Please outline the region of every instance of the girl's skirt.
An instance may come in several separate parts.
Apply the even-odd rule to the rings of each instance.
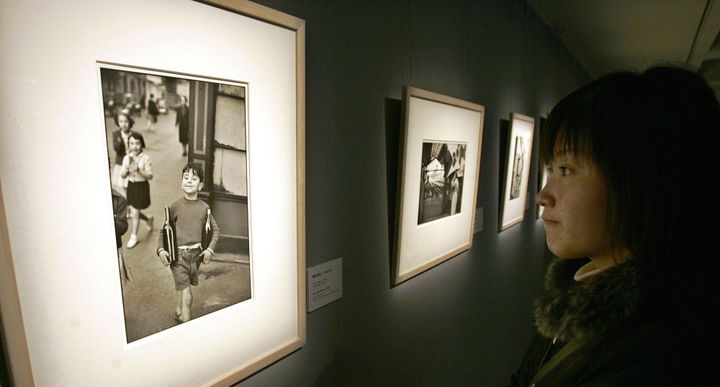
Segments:
[[[136,182],[128,181],[127,192],[127,204],[137,209],[144,209],[149,207],[151,202],[150,199],[150,194],[149,183],[145,181]]]

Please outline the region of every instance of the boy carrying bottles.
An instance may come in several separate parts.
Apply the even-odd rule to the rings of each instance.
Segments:
[[[192,295],[191,286],[198,286],[198,270],[201,262],[205,264],[209,263],[219,237],[219,228],[211,214],[209,205],[197,197],[203,185],[203,173],[202,166],[197,163],[188,163],[182,170],[181,186],[184,196],[174,202],[166,211],[167,216],[166,226],[160,233],[157,252],[164,266],[170,266],[178,296],[178,302],[175,312],[175,320],[180,323],[189,321],[192,302]],[[164,231],[168,225],[171,231]],[[173,236],[168,239],[167,235]]]

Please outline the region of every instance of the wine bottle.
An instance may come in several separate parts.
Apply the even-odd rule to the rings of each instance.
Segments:
[[[165,220],[164,224],[162,228],[163,240],[163,245],[165,250],[169,253],[170,257],[170,262],[175,262],[177,258],[177,251],[176,240],[170,217],[169,207],[167,205],[164,207],[165,213]]]
[[[206,214],[206,219],[203,228],[201,243],[203,250],[208,248],[212,239],[213,234],[213,230],[211,224],[210,217],[211,219],[211,211],[208,207]]]

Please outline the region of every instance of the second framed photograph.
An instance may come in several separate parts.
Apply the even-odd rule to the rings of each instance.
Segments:
[[[405,122],[400,155],[398,209],[394,253],[393,283],[398,284],[468,249],[472,243],[477,186],[481,156],[484,115],[484,106],[467,101],[408,86],[404,96]]]
[[[505,177],[502,189],[500,213],[500,232],[522,221],[524,217],[524,213],[527,195],[533,138],[534,126],[534,118],[512,112],[510,120],[510,126],[508,142],[507,155],[505,162]]]

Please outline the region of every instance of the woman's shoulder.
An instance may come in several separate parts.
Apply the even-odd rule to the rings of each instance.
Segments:
[[[720,385],[717,372],[709,372],[715,366],[704,359],[699,358],[700,348],[684,348],[690,344],[676,341],[675,335],[656,323],[639,320],[628,324],[625,328],[608,336],[592,349],[593,359],[588,376],[589,385],[637,386],[642,385],[662,386],[691,385],[701,386],[710,385]]]

